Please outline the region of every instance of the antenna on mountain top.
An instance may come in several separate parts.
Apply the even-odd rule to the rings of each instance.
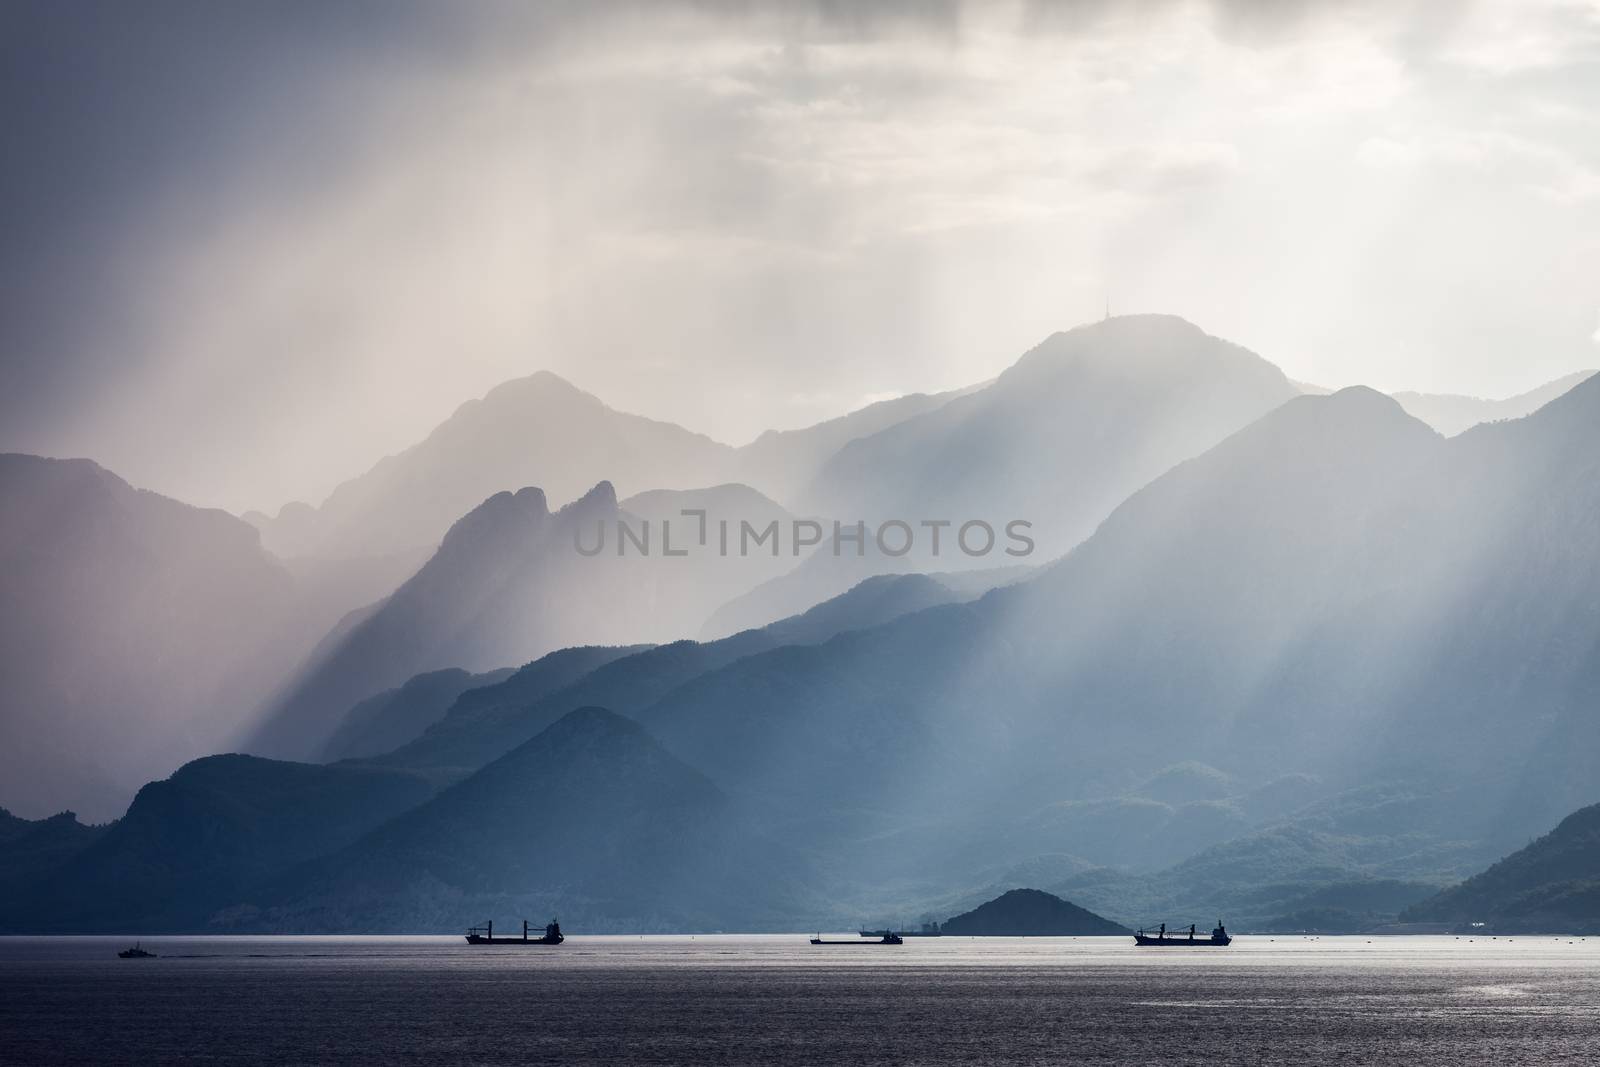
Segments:
[[[1108,321],[1110,317],[1110,312],[1109,297],[1106,301],[1105,310],[1104,321]]]

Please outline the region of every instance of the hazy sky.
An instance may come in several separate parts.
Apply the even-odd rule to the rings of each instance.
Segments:
[[[0,10],[2,448],[90,456],[142,486],[239,509],[320,496],[502,380],[548,367],[618,407],[677,421],[730,442],[833,415],[887,394],[954,387],[990,377],[1047,334],[1112,310],[1176,312],[1314,382],[1505,395],[1600,361],[1600,1],[1499,3],[645,4],[7,2]]]

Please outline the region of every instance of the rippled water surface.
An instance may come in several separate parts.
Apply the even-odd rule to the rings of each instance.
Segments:
[[[1240,938],[1228,949],[1136,949],[1127,939],[917,939],[898,947],[814,947],[798,936],[573,937],[557,948],[471,948],[455,937],[157,938],[147,943],[161,958],[141,961],[116,959],[127,938],[0,938],[0,1063],[250,1063],[961,1064],[1174,1063],[1505,1064],[1600,1063],[1600,938]]]

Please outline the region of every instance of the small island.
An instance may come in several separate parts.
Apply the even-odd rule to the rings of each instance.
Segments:
[[[949,919],[940,929],[945,936],[1098,936],[1127,935],[1132,932],[1124,927],[1049,893],[1019,887],[970,911]]]

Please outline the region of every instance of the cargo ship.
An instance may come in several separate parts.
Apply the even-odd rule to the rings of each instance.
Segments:
[[[557,945],[565,941],[558,922],[554,920],[545,926],[543,937],[530,937],[530,924],[524,919],[520,937],[510,936],[494,937],[492,919],[481,926],[468,928],[465,941],[473,945]]]
[[[889,929],[867,930],[857,931],[861,937],[881,938],[892,933],[896,936],[903,938],[908,937],[939,937],[944,935],[938,923],[924,923],[919,930],[905,930],[893,931]]]
[[[866,935],[860,940],[828,940],[821,938],[820,934],[809,941],[813,945],[842,946],[847,945],[856,946],[899,945],[903,944],[903,940],[898,934],[888,931],[883,931],[879,940],[869,940],[864,938],[868,936],[879,936],[879,934]]]
[[[1196,926],[1192,923],[1186,932],[1181,931],[1169,936],[1165,922],[1161,924],[1156,935],[1147,934],[1142,928],[1135,933],[1135,945],[1150,947],[1224,947],[1230,944],[1232,940],[1220,920],[1208,938],[1197,937]]]

